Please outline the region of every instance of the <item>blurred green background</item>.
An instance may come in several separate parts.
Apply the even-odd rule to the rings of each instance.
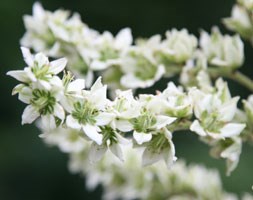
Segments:
[[[48,148],[38,137],[39,131],[33,126],[21,126],[21,115],[25,105],[18,101],[16,97],[11,97],[11,91],[17,82],[11,78],[5,75],[8,70],[24,68],[24,64],[19,47],[19,40],[25,32],[22,19],[23,14],[31,14],[33,0],[0,0],[0,7],[0,72],[1,76],[0,87],[0,110],[1,114],[0,119],[0,200],[44,200],[73,199],[77,200],[92,199],[101,199],[101,187],[92,192],[85,191],[84,180],[81,176],[69,174],[67,167],[67,156],[54,148]],[[63,8],[80,13],[84,22],[91,27],[100,31],[108,30],[116,34],[122,27],[132,27],[134,37],[141,36],[147,37],[157,33],[163,34],[167,29],[184,27],[198,36],[200,28],[210,31],[212,25],[218,25],[223,32],[227,32],[220,22],[220,18],[229,16],[234,0],[127,0],[71,0],[44,0],[40,1],[46,9],[53,10]],[[202,163],[209,167],[218,168],[221,173],[225,190],[239,194],[246,192],[252,192],[251,187],[253,183],[253,146],[245,145],[239,166],[229,178],[225,176],[225,166],[223,161],[212,159],[209,155],[207,146],[198,141],[197,137],[192,134],[179,134],[174,137],[178,157],[186,158],[187,162]],[[253,49],[246,43],[245,48],[247,62],[241,70],[253,79]],[[240,95],[245,99],[250,92],[245,90],[235,83],[229,82],[233,95]],[[159,85],[165,86],[165,81]]]

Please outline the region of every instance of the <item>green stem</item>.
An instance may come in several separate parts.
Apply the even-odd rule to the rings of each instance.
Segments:
[[[236,81],[247,88],[252,92],[253,92],[253,80],[250,79],[250,78],[238,71],[235,71],[237,72],[231,74],[228,78],[232,79],[232,80]]]
[[[220,76],[222,76],[226,78],[228,78],[240,84],[252,92],[253,92],[253,80],[250,79],[250,78],[238,71],[234,71],[222,70],[218,68],[208,68],[208,71],[211,76],[211,77],[216,78]]]

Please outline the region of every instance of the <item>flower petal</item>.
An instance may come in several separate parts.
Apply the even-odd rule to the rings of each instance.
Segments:
[[[66,119],[66,125],[71,128],[76,129],[81,129],[81,126],[76,119],[73,118],[72,115],[68,115]]]
[[[128,132],[133,130],[133,125],[127,120],[121,119],[123,120],[119,119],[121,120],[115,120],[115,124],[117,129],[123,132]]]
[[[125,48],[131,45],[133,40],[131,30],[130,28],[125,28],[121,30],[120,30],[118,34],[116,35],[115,40],[115,44],[116,48],[120,49]]]
[[[89,156],[89,158],[90,162],[94,163],[100,160],[101,160],[102,156],[106,153],[107,149],[108,148],[104,145],[97,145],[97,143],[93,142],[92,143],[90,147]]]
[[[156,117],[156,124],[154,126],[158,129],[160,129],[170,124],[176,120],[178,118],[172,117],[171,117],[159,115],[159,116]]]
[[[65,117],[65,113],[63,107],[58,103],[56,103],[54,107],[54,115],[63,121]]]
[[[49,82],[42,80],[38,80],[38,85],[39,83],[38,87],[42,89],[50,90],[52,87]]]
[[[25,69],[24,67],[24,72],[26,72],[27,77],[33,82],[37,81],[37,79],[33,72],[32,73],[31,67],[26,67]]]
[[[36,119],[40,116],[40,115],[37,109],[31,105],[28,105],[24,110],[22,116],[22,125],[25,124],[30,124]]]
[[[49,63],[48,57],[46,57],[43,53],[39,53],[35,55],[35,61],[37,61],[38,65],[40,68],[44,66],[44,65],[48,65]]]
[[[21,47],[21,52],[22,50],[23,57],[25,61],[28,66],[33,66],[34,64],[34,58],[29,49],[24,47]]]
[[[100,71],[106,69],[109,65],[108,66],[107,62],[102,62],[98,60],[94,60],[90,65],[90,68],[95,71],[98,70],[96,71]]]
[[[16,70],[12,71],[6,72],[8,73],[6,74],[12,77],[19,81],[27,83],[30,81],[28,77],[27,78],[27,73],[22,70]]]
[[[150,133],[141,133],[134,131],[133,136],[137,143],[140,145],[151,140],[152,138],[152,134]]]
[[[68,88],[67,87],[68,92],[77,92],[83,90],[85,87],[85,80],[83,79],[77,79],[69,83]]]
[[[142,165],[145,166],[150,165],[160,160],[162,157],[161,153],[159,153],[154,150],[150,148],[146,148],[143,153],[142,158]]]
[[[103,137],[101,133],[100,135],[97,131],[96,127],[88,124],[87,124],[83,126],[82,125],[83,130],[88,137],[92,140],[94,141],[99,145],[103,144],[102,143],[102,141]]]
[[[219,110],[219,120],[222,121],[227,122],[232,120],[233,119],[237,109],[237,106],[236,106],[239,99],[239,97],[235,97],[232,99],[227,103],[223,104],[221,108]]]
[[[45,12],[41,4],[42,3],[36,2],[35,2],[33,6],[33,14],[35,18],[39,20],[43,20],[45,16]]]
[[[168,168],[170,168],[173,163],[173,162],[177,160],[177,157],[175,155],[175,147],[172,141],[170,140],[168,140],[169,144],[169,147],[164,149],[163,148],[163,152],[162,150],[164,160]]]
[[[24,89],[23,87],[18,96],[18,98],[19,100],[27,104],[29,104],[31,99],[32,99],[33,95],[32,94],[32,89],[28,87],[24,87]]]
[[[103,126],[108,124],[112,121],[115,116],[114,114],[106,112],[100,112],[98,116],[95,118],[96,122],[96,125]]]
[[[65,69],[67,63],[67,59],[65,58],[62,58],[55,60],[51,62],[50,61],[50,66],[49,71],[54,74],[57,74],[64,70],[64,67]]]
[[[56,128],[56,125],[54,116],[50,114],[46,114],[48,115],[42,115],[41,118],[41,124],[43,129],[48,130],[52,130]]]
[[[207,135],[203,128],[201,126],[198,120],[193,120],[195,121],[191,124],[190,129],[192,131],[196,133],[201,136],[206,136]]]
[[[110,147],[111,152],[123,162],[124,161],[123,154],[121,148],[119,144],[114,143],[114,145],[113,143]]]
[[[91,92],[95,92],[94,91],[99,89],[103,87],[103,85],[101,81],[102,77],[101,76],[97,78],[96,82],[92,85],[91,90]]]
[[[239,135],[246,126],[245,124],[233,123],[229,123],[227,124],[222,128],[220,130],[221,135],[224,137],[231,137],[237,135]]]

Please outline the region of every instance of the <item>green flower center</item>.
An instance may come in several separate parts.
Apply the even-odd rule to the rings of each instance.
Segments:
[[[100,60],[102,61],[106,61],[110,59],[117,59],[119,56],[119,54],[117,50],[110,48],[107,47],[107,48],[102,49],[100,52]]]
[[[51,74],[49,72],[49,67],[51,66],[47,65],[39,66],[37,62],[35,62],[33,67],[31,69],[37,79],[48,81],[49,80],[49,76],[53,74]]]
[[[156,123],[156,119],[154,115],[147,111],[145,111],[137,118],[131,119],[130,121],[133,125],[134,126],[134,130],[136,130],[138,132],[148,133],[148,132],[152,131],[152,126]]]
[[[163,151],[162,150],[169,147],[170,145],[167,138],[163,135],[165,134],[160,133],[156,135],[154,135],[153,134],[152,139],[149,143],[147,147],[147,148],[151,150],[155,153],[159,153]]]
[[[157,66],[153,65],[147,58],[142,55],[132,55],[136,61],[136,65],[135,74],[136,76],[143,80],[153,79],[155,75],[157,70]]]
[[[107,144],[107,142],[108,140],[110,145],[111,145],[115,143],[117,143],[117,138],[115,133],[115,129],[114,131],[111,127],[108,126],[104,126],[106,127],[101,127],[101,131],[103,135],[103,144]]]
[[[80,124],[89,124],[94,125],[96,122],[95,117],[98,116],[98,110],[92,105],[87,101],[82,101],[84,102],[76,102],[74,105],[74,111],[72,113],[73,118],[77,119]]]
[[[49,91],[39,90],[40,89],[36,89],[32,91],[33,98],[31,99],[31,103],[34,107],[38,107],[41,115],[52,114],[54,110],[54,106],[56,102],[56,100]]]
[[[220,129],[224,126],[224,122],[219,121],[217,120],[218,116],[217,112],[208,113],[207,111],[204,111],[201,116],[201,124],[205,130],[215,133],[220,133]]]

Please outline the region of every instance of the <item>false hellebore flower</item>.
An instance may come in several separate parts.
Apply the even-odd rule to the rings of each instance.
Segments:
[[[157,104],[159,101],[157,97],[152,95],[140,95],[140,99],[139,100],[141,104],[141,110],[139,116],[136,117],[131,119],[130,121],[133,125],[133,136],[137,144],[141,145],[146,142],[149,142],[152,138],[152,136],[156,131],[166,127],[168,125],[174,122],[176,119],[175,117],[171,117],[163,115],[160,114],[160,110],[161,109],[157,108]]]
[[[192,103],[190,98],[183,92],[182,88],[178,87],[177,88],[173,82],[169,82],[167,87],[162,93],[158,94],[158,96],[160,99],[163,106],[163,112],[168,115],[171,116],[179,118],[190,117],[192,113]]]
[[[172,141],[172,133],[165,128],[163,128],[152,134],[152,139],[147,143],[142,146],[146,147],[143,153],[142,158],[142,165],[145,166],[152,164],[161,160],[165,160],[164,161],[168,168],[172,165],[175,160],[177,159],[175,155],[175,149],[174,145]]]
[[[211,142],[212,147],[210,152],[213,157],[218,158],[225,158],[226,160],[226,171],[227,175],[231,175],[229,174],[237,167],[242,149],[242,141],[240,137],[233,137],[222,140],[215,141],[213,145]]]
[[[164,160],[168,167],[171,165],[174,160],[176,160],[175,155],[175,150],[174,145],[171,139],[172,137],[171,133],[165,128],[176,120],[176,118],[161,114],[162,106],[160,99],[156,94],[156,96],[152,95],[139,95],[139,102],[141,106],[139,116],[135,117],[130,120],[133,126],[133,137],[136,143],[134,143],[136,147],[145,147],[145,149],[142,158],[142,163],[144,166],[152,164],[160,160]]]
[[[132,48],[124,58],[122,58],[122,70],[125,74],[122,76],[120,81],[122,86],[129,88],[135,89],[136,88],[146,88],[151,86],[163,76],[165,72],[165,69],[163,65],[158,65],[155,59],[150,52],[150,49],[142,47],[132,47]]]
[[[117,90],[116,93],[116,97],[111,106],[112,112],[115,113],[115,117],[113,121],[111,122],[111,126],[121,131],[122,132],[128,132],[133,130],[133,126],[131,122],[130,121],[131,119],[139,116],[140,114],[141,109],[141,105],[136,99],[135,100],[133,95],[132,90],[123,91]]]
[[[22,47],[21,46],[22,53],[25,61],[28,66],[23,69],[25,70],[21,70],[9,71],[7,74],[20,81],[26,84],[32,84],[33,87],[36,87],[40,89],[50,90],[52,87],[52,85],[59,86],[60,88],[61,84],[61,80],[56,75],[62,71],[63,71],[66,66],[67,62],[67,58],[60,58],[60,59],[49,62],[48,57],[46,57],[43,53],[39,53],[35,55],[31,54],[29,49]]]
[[[120,65],[122,61],[121,58],[123,53],[124,54],[128,50],[132,43],[132,36],[131,31],[129,28],[125,28],[120,31],[115,37],[114,39],[113,35],[109,32],[105,32],[99,37],[95,39],[93,43],[94,43],[95,47],[98,51],[98,58],[94,59],[91,63],[90,65],[91,69],[96,70],[103,70],[113,65]]]
[[[235,4],[232,10],[232,17],[223,19],[224,24],[230,29],[230,30],[238,32],[241,36],[247,39],[251,39],[253,31],[253,25],[252,27],[251,17],[248,11],[243,7]]]
[[[161,44],[158,51],[159,53],[167,64],[171,63],[183,63],[190,59],[193,55],[196,49],[197,45],[197,38],[193,35],[188,33],[187,29],[183,29],[179,31],[175,29],[170,30],[172,31],[167,31],[166,34],[166,38]]]
[[[103,86],[101,82],[101,77],[94,84],[89,91],[83,91],[83,98],[74,102],[73,103],[73,107],[71,107],[70,114],[67,116],[66,121],[67,126],[74,129],[83,130],[86,135],[93,141],[94,141],[99,145],[101,145],[103,141],[103,135],[101,134],[101,130],[99,126],[104,126],[108,124],[112,119],[113,115],[105,111],[106,106],[108,103],[106,96],[106,86]]]
[[[215,139],[221,139],[228,138],[234,136],[239,135],[244,128],[245,128],[245,124],[237,123],[232,122],[236,112],[237,108],[237,103],[240,97],[231,98],[229,90],[226,83],[221,79],[216,80],[216,85],[217,91],[213,94],[207,94],[197,89],[192,89],[189,94],[193,96],[194,112],[195,116],[197,119],[193,121],[192,126],[191,124],[190,130],[195,132],[201,136],[208,136]]]
[[[41,115],[42,120],[42,124],[49,128],[55,128],[57,124],[62,123],[65,117],[65,113],[64,110],[60,104],[58,103],[61,97],[60,87],[62,87],[62,83],[58,76],[53,76],[60,72],[64,69],[67,62],[65,58],[60,59],[50,62],[49,62],[47,57],[44,54],[40,53],[33,56],[27,48],[21,48],[25,61],[29,65],[23,70],[9,71],[7,74],[24,83],[16,86],[13,90],[12,95],[19,93],[19,99],[25,103],[29,104],[25,109],[22,116],[22,124],[31,123]]]
[[[33,6],[33,14],[32,16],[26,15],[24,17],[24,23],[27,31],[21,40],[21,44],[24,46],[29,47],[33,49],[37,52],[46,52],[50,54],[54,51],[54,49],[57,45],[56,41],[55,36],[49,26],[52,22],[56,22],[59,24],[63,24],[69,16],[70,12],[62,10],[57,10],[56,12],[52,12],[44,10],[44,9],[40,3],[36,2]]]
[[[225,67],[229,69],[234,69],[239,67],[243,64],[244,60],[244,46],[242,41],[238,35],[233,36],[225,35],[223,36],[217,28],[213,28],[211,35],[203,31],[201,32],[200,45],[205,55],[207,56],[209,64],[219,67]]]

